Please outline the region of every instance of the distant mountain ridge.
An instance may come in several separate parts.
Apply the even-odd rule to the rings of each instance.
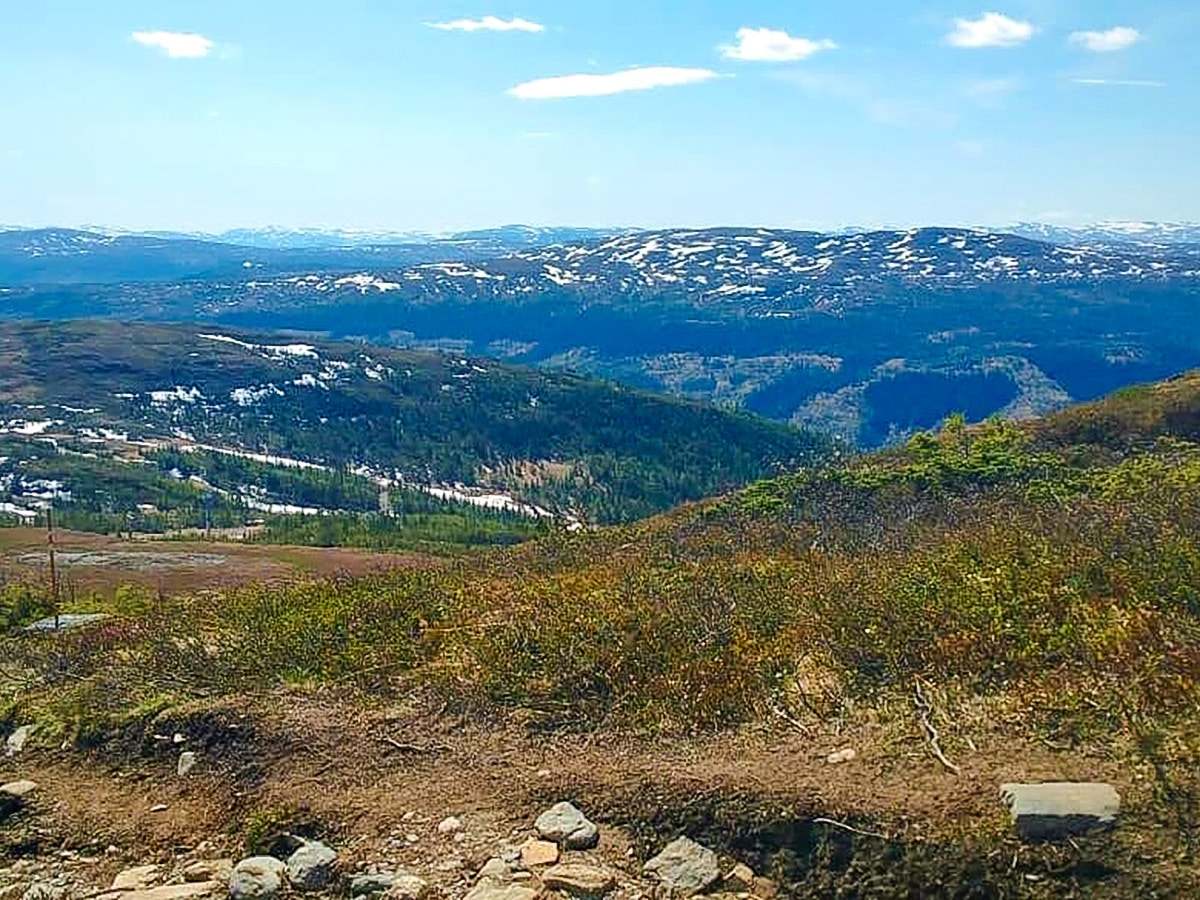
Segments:
[[[1200,248],[1200,223],[1112,222],[1101,222],[1092,225],[1072,227],[1038,223],[1018,223],[1003,229],[1024,237],[1065,246],[1096,245],[1128,245],[1146,247],[1179,247],[1190,246]]]
[[[517,228],[456,241],[336,250],[263,250],[208,243],[41,232],[0,233],[0,319],[93,317],[214,323],[223,327],[290,329],[318,335],[505,359],[546,368],[584,372],[644,388],[715,401],[779,420],[818,427],[865,446],[898,440],[957,411],[970,417],[1035,415],[1139,381],[1157,379],[1200,365],[1200,250],[1187,244],[1108,242],[1062,246],[1015,235],[960,227],[827,234],[760,228],[670,229],[514,248],[511,243],[540,239],[538,233]]]

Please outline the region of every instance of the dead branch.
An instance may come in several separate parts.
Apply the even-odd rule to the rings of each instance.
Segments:
[[[947,759],[940,747],[940,738],[939,731],[930,720],[929,715],[933,710],[933,706],[923,690],[919,680],[915,682],[915,701],[920,717],[921,723],[926,733],[931,752],[936,759],[947,769],[956,775],[962,774],[960,768]]]
[[[855,834],[887,840],[891,839],[886,835],[857,829],[844,823],[830,819],[821,817],[812,820],[814,824],[824,824],[833,826]]]
[[[810,730],[803,724],[785,712],[774,704],[770,704],[769,709],[778,717],[800,731],[805,734],[809,734]]]

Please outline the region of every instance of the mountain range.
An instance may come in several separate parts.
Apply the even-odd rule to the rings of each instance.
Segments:
[[[1106,244],[1062,246],[999,232],[935,228],[833,235],[763,229],[640,231],[578,242],[505,249],[445,242],[340,250],[258,250],[204,242],[49,231],[0,233],[0,319],[69,319],[83,316],[131,320],[207,322],[220,327],[292,330],[312,336],[499,358],[515,363],[596,375],[646,389],[671,392],[830,432],[847,442],[869,446],[895,441],[958,410],[977,420],[995,413],[1017,417],[1040,414],[1133,382],[1164,377],[1200,364],[1200,328],[1194,314],[1200,295],[1200,254],[1195,245]]]

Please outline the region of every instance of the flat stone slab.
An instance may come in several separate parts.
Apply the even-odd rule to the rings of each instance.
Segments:
[[[1013,823],[1019,836],[1026,840],[1059,840],[1093,831],[1110,829],[1115,826],[1120,809],[1120,796],[1111,785],[1100,783],[1051,782],[1030,784],[1010,783],[1001,785],[1001,798],[1008,805]]]

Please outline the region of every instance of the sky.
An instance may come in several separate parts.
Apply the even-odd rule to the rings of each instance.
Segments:
[[[440,231],[513,223],[645,227],[728,225],[815,228],[1121,220],[1196,221],[1200,215],[1200,4],[1193,0],[764,0],[104,0],[0,2],[0,223],[205,231],[264,226]]]

